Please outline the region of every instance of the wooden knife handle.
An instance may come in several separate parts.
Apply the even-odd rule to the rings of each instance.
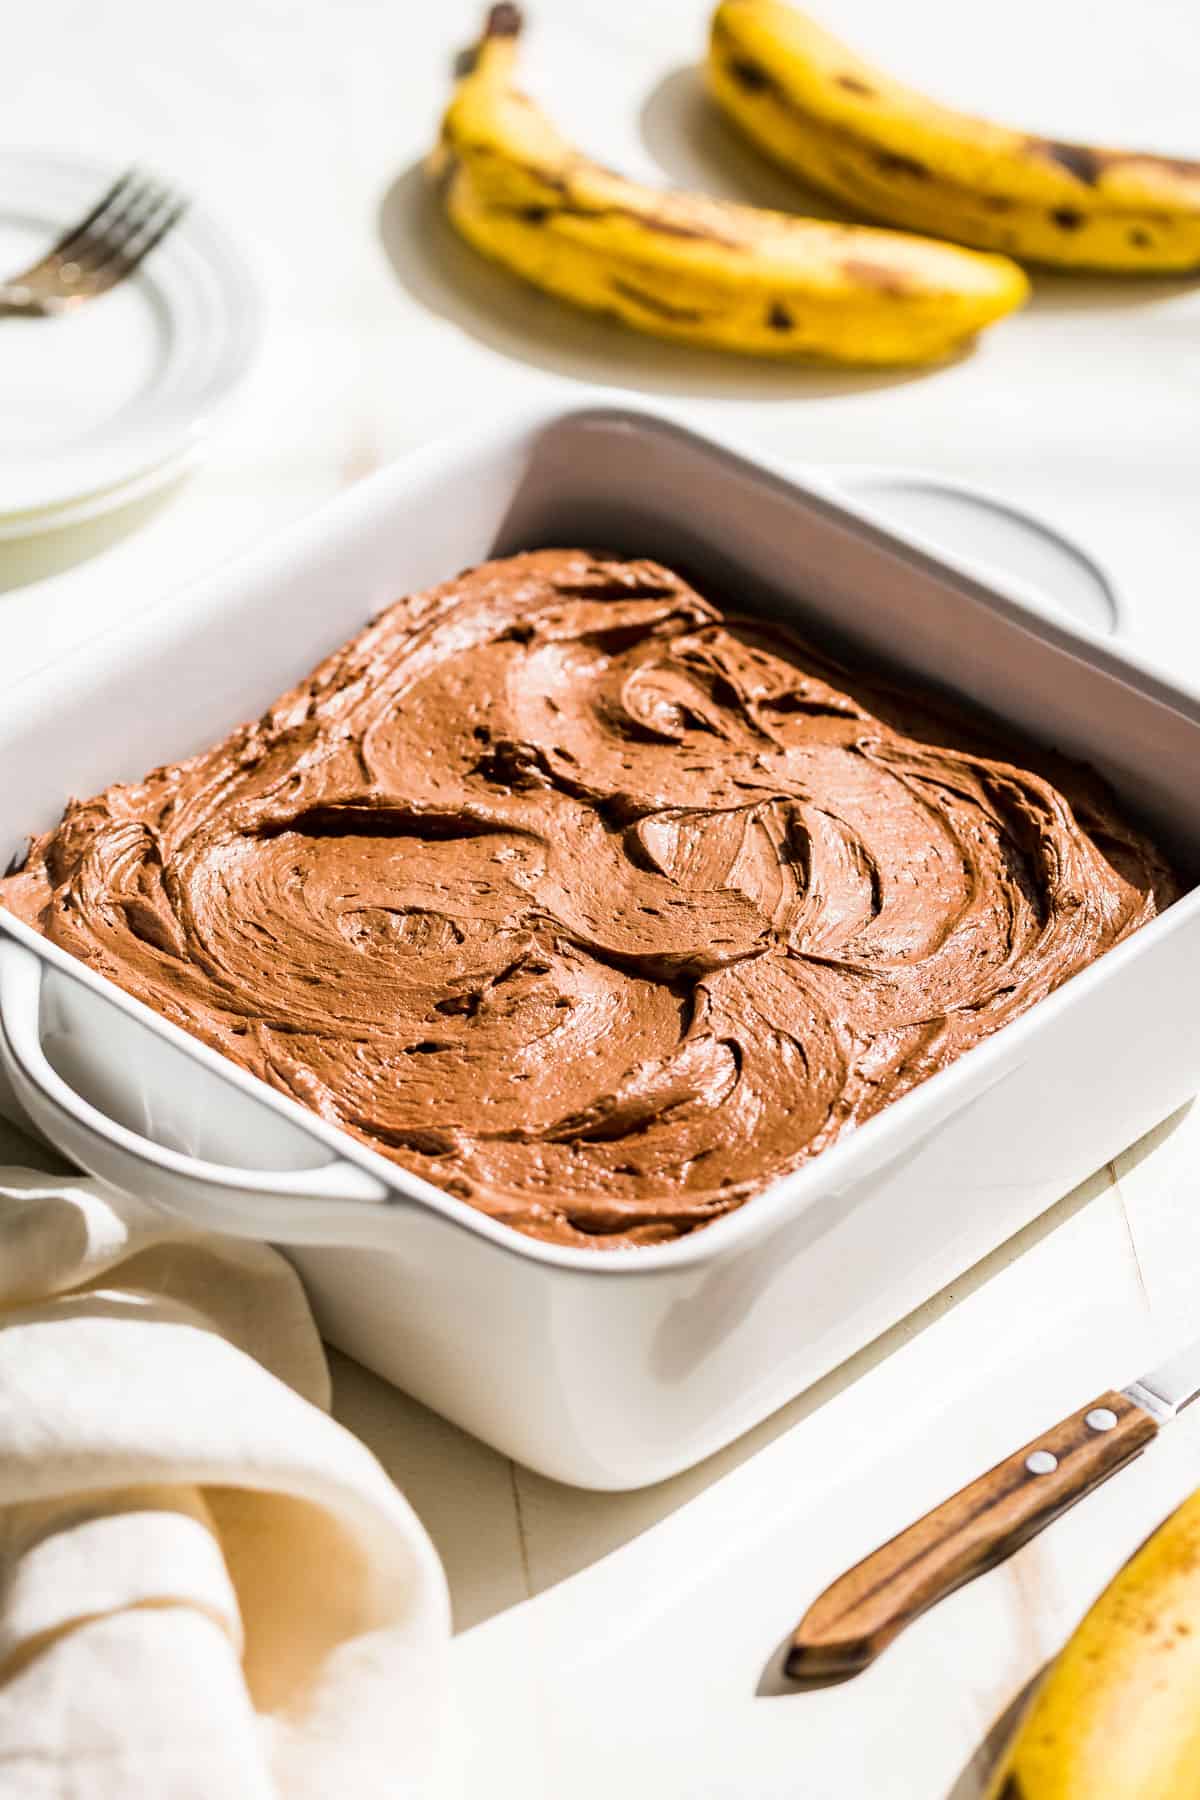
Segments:
[[[1158,1423],[1124,1394],[1111,1390],[1029,1443],[843,1574],[816,1599],[795,1630],[784,1665],[792,1679],[822,1681],[845,1677],[863,1670],[910,1622],[943,1597],[1003,1559],[1144,1448],[1157,1435]]]

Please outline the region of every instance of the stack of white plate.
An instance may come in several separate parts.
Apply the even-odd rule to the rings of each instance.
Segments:
[[[0,318],[0,540],[26,537],[94,517],[141,498],[178,475],[248,368],[258,342],[260,317],[256,288],[240,254],[212,221],[193,205],[136,273],[108,294],[62,318]],[[0,279],[18,273],[90,209],[120,173],[120,168],[73,155],[0,150]]]

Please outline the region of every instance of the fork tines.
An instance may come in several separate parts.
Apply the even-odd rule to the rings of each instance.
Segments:
[[[6,295],[34,309],[61,310],[105,292],[132,272],[182,216],[188,203],[168,188],[130,169],[120,176],[84,217],[71,226],[39,261],[4,286]]]

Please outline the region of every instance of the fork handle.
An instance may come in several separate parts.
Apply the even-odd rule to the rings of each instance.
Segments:
[[[1137,1454],[1158,1434],[1158,1423],[1123,1393],[1108,1391],[1019,1450],[856,1565],[822,1592],[797,1626],[784,1663],[787,1675],[799,1681],[840,1679],[865,1669],[905,1626],[946,1595],[999,1562]]]
[[[26,289],[18,285],[0,283],[0,317],[46,318],[54,316],[61,308],[50,302],[35,297]]]

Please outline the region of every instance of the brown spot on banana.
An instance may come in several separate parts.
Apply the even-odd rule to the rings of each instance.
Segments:
[[[760,65],[748,58],[737,56],[729,58],[728,68],[732,77],[748,92],[763,92],[775,86],[772,79]]]
[[[533,205],[511,209],[524,223],[541,224],[552,218],[573,218],[581,220],[601,220],[609,218],[626,218],[656,234],[692,241],[711,242],[727,249],[742,250],[745,246],[734,239],[726,237],[706,228],[688,226],[631,208],[611,207],[592,209],[567,205]]]
[[[613,277],[610,282],[612,290],[645,310],[661,318],[680,323],[699,323],[706,315],[700,310],[667,301],[645,290],[618,277]]]
[[[1052,140],[1035,139],[1030,141],[1032,149],[1043,157],[1056,163],[1081,182],[1089,186],[1096,186],[1103,171],[1103,159],[1098,152],[1086,146]]]
[[[1078,144],[1042,139],[1030,139],[1030,148],[1039,155],[1055,162],[1087,186],[1096,187],[1106,171],[1122,167],[1156,169],[1170,174],[1192,179],[1200,179],[1200,161],[1134,151],[1109,151]]]
[[[1128,233],[1128,241],[1134,248],[1150,248],[1153,242],[1152,234],[1141,228],[1133,228]]]
[[[837,85],[848,91],[866,97],[874,98],[876,90],[867,83],[856,76],[842,73],[834,77]]]
[[[1053,223],[1062,230],[1072,232],[1081,229],[1086,222],[1083,214],[1074,208],[1059,208],[1051,211],[1050,216]]]
[[[644,214],[632,209],[610,208],[610,212],[631,218],[659,234],[687,240],[708,241],[729,249],[743,249],[743,245],[736,240],[718,233],[706,227],[690,226],[649,213]]]
[[[795,322],[793,315],[788,308],[779,302],[774,302],[767,311],[766,321],[769,328],[778,332],[786,332],[793,329]]]
[[[858,257],[848,257],[842,264],[843,271],[860,284],[892,297],[904,297],[911,292],[910,286],[903,274],[893,268]]]
[[[882,173],[891,175],[898,174],[906,175],[916,179],[929,179],[930,171],[926,165],[914,157],[894,152],[881,150],[873,152],[873,160]]]

